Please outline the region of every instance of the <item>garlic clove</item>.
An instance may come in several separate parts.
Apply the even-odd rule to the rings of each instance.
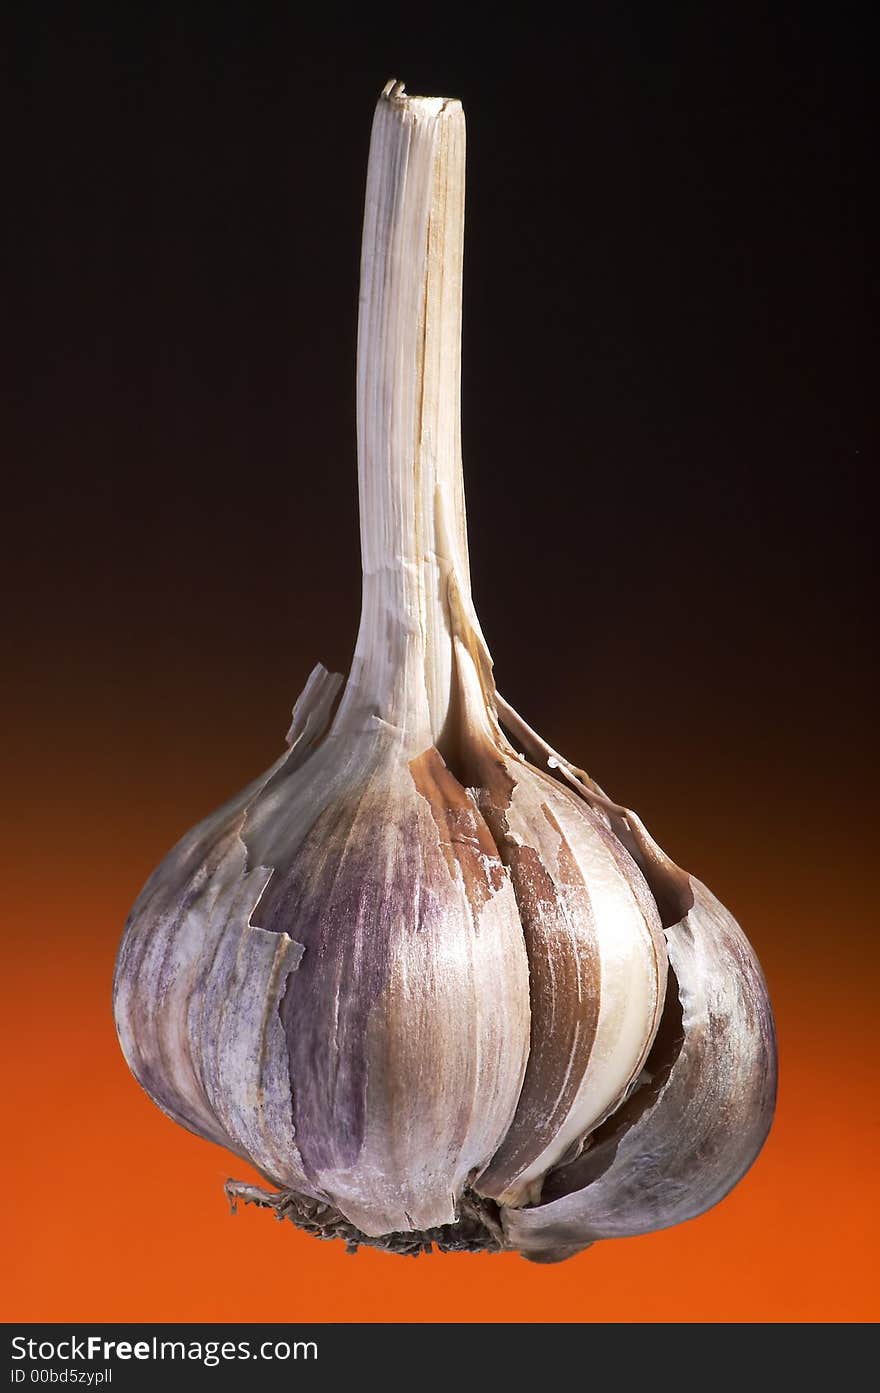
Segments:
[[[666,948],[655,903],[635,861],[582,799],[573,800],[558,781],[527,763],[507,741],[493,712],[496,698],[490,660],[481,636],[469,628],[454,593],[450,606],[457,631],[454,668],[455,696],[446,735],[458,773],[470,786],[513,883],[529,960],[531,1003],[531,1039],[528,1066],[514,1121],[490,1164],[474,1181],[475,1192],[504,1204],[519,1205],[537,1202],[544,1174],[621,1100],[639,1071],[653,1040],[666,992]]]
[[[284,828],[284,845],[260,848],[261,861],[273,869],[255,919],[266,930],[293,925],[303,952],[280,998],[280,1018],[285,1032],[294,1128],[300,1155],[313,1188],[330,1195],[341,1213],[367,1237],[455,1223],[457,1196],[498,1147],[513,1117],[526,1065],[530,1022],[528,968],[513,886],[472,797],[458,784],[433,746],[414,757],[397,736],[379,727],[370,742],[371,765],[359,779],[347,783],[296,839],[291,808],[306,795],[315,800],[311,765],[301,788],[292,780],[286,805],[273,804],[271,826]],[[349,781],[348,741],[330,735],[323,749],[329,759],[337,746]]]
[[[117,959],[113,988],[115,1021],[123,1053],[138,1082],[167,1115],[191,1131],[250,1159],[264,1172],[315,1193],[300,1165],[288,1118],[290,1107],[277,1065],[283,1042],[280,1026],[271,1019],[271,1001],[277,1001],[277,983],[300,952],[290,939],[255,930],[249,922],[267,882],[266,870],[248,870],[240,833],[248,803],[282,768],[299,768],[307,761],[326,728],[342,678],[316,666],[294,708],[287,748],[276,763],[215,813],[187,833],[153,873],[131,910]],[[259,1019],[247,1007],[256,998],[266,1003]],[[247,991],[231,990],[225,963],[238,986],[247,979]]]
[[[635,862],[584,803],[577,808],[556,783],[520,761],[507,761],[505,775],[513,786],[507,804],[489,801],[497,787],[481,790],[480,807],[502,845],[516,890],[531,969],[533,1031],[529,1065],[514,1124],[486,1171],[474,1183],[478,1192],[505,1204],[535,1203],[546,1171],[618,1104],[641,1069],[656,1032],[666,990],[666,948],[657,911]]]
[[[760,1151],[771,1125],[776,1093],[775,1030],[760,965],[736,921],[703,884],[689,877],[694,903],[682,919],[666,930],[670,971],[667,1008],[639,1087],[593,1136],[582,1156],[548,1174],[542,1204],[530,1209],[505,1209],[501,1216],[506,1239],[527,1257],[542,1262],[563,1260],[600,1238],[639,1235],[695,1217],[720,1201],[744,1175]],[[682,872],[670,862],[668,889],[677,894]]]

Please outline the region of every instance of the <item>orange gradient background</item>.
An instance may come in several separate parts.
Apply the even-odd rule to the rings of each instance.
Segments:
[[[283,7],[244,35],[218,6],[215,27],[89,35],[52,31],[33,41],[22,70],[33,107],[29,244],[37,258],[14,323],[25,377],[12,430],[9,654],[16,673],[7,693],[2,1028],[8,1064],[5,1088],[3,1318],[20,1321],[864,1321],[876,1319],[876,885],[873,872],[867,519],[860,494],[868,452],[853,197],[858,78],[817,30],[834,102],[797,85],[809,57],[765,33],[721,34],[702,20],[636,35],[607,16],[581,72],[563,40],[507,33],[488,78],[453,50],[419,69],[418,47],[351,34],[330,58],[297,49]],[[465,98],[470,141],[463,427],[475,594],[502,691],[547,738],[638,812],[668,852],[706,882],[743,923],[767,975],[780,1038],[780,1096],[775,1128],[753,1169],[720,1207],[672,1231],[600,1245],[557,1267],[534,1266],[515,1255],[401,1258],[319,1242],[251,1207],[230,1217],[222,1185],[248,1168],[166,1120],[130,1077],[115,1039],[110,1000],[114,957],[126,915],[149,872],[183,832],[277,757],[293,700],[315,661],[346,668],[359,611],[353,396],[357,253],[367,135],[374,96],[398,65],[414,91],[453,91]],[[517,100],[537,55],[554,76],[554,106],[528,128]],[[591,171],[590,218],[574,217],[564,175],[574,155]],[[332,81],[339,100],[303,143],[297,133]],[[745,91],[764,119],[748,124]],[[314,203],[333,214],[316,229]]]

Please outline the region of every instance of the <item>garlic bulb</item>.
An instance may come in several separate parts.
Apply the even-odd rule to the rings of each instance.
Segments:
[[[312,1231],[399,1250],[516,1248],[535,1260],[565,1257],[601,1237],[639,1233],[693,1216],[721,1198],[753,1161],[770,1126],[775,1092],[774,1026],[760,969],[739,927],[707,890],[668,860],[636,818],[554,751],[499,696],[471,596],[459,440],[460,332],[465,130],[458,101],[410,97],[390,82],[376,107],[369,161],[361,272],[357,391],[363,594],[361,624],[348,682],[316,667],[295,706],[285,753],[241,794],[185,836],[154,873],[133,908],[120,949],[114,983],[115,1018],[124,1055],[139,1082],[170,1118],[252,1162],[273,1189],[229,1182],[229,1195],[268,1206]]]

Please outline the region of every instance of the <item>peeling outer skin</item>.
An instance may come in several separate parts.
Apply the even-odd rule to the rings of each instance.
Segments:
[[[679,1038],[663,1059],[649,1056],[645,1070],[656,1072],[592,1138],[592,1143],[578,1159],[548,1174],[544,1194],[553,1198],[537,1207],[501,1210],[506,1240],[534,1262],[565,1260],[598,1239],[639,1235],[693,1218],[719,1202],[743,1176],[758,1154],[770,1128],[775,1104],[777,1073],[774,1023],[761,968],[736,921],[703,884],[689,877],[694,904],[682,920],[667,930],[669,963],[676,980],[682,1013]],[[672,866],[670,886],[680,885],[680,869]]]
[[[278,936],[253,927],[250,919],[271,874],[265,867],[248,868],[240,832],[249,806],[268,781],[303,765],[324,733],[341,679],[317,665],[295,707],[286,750],[273,767],[180,841],[148,880],[129,917],[117,959],[113,988],[115,1020],[122,1050],[137,1081],[165,1113],[187,1129],[252,1161],[262,1173],[281,1183],[315,1192],[302,1171],[293,1135],[285,1047],[277,1010],[282,987],[301,957],[301,948],[286,935]],[[265,1001],[262,1020],[247,1009],[255,998]],[[246,993],[235,988],[246,982]]]

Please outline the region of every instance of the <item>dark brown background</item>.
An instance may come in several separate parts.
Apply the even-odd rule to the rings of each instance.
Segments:
[[[10,1165],[18,1239],[9,1314],[39,1318],[594,1319],[863,1319],[874,1314],[866,1281],[876,935],[869,543],[873,539],[872,298],[867,38],[846,4],[815,18],[803,6],[587,5],[579,34],[547,14],[529,28],[497,13],[490,38],[465,18],[416,24],[393,11],[302,22],[291,6],[192,6],[140,20],[115,12],[34,18],[12,49],[6,167],[7,381],[3,431],[7,624],[8,1026],[18,1059]],[[315,660],[345,670],[357,628],[359,575],[353,392],[360,221],[372,105],[392,74],[417,92],[460,96],[469,120],[463,431],[475,594],[503,693],[556,745],[639,812],[667,850],[707,881],[744,923],[768,973],[780,1030],[782,1082],[778,1123],[758,1164],[725,1206],[673,1233],[601,1247],[550,1273],[512,1259],[433,1259],[414,1268],[368,1253],[355,1260],[253,1214],[227,1225],[219,1189],[227,1159],[165,1121],[126,1075],[113,1034],[108,985],[123,918],[149,870],[181,832],[277,756],[295,696]],[[145,1250],[142,1221],[123,1222],[117,1196],[158,1196]],[[59,1184],[81,1197],[62,1221],[33,1196]],[[265,1268],[298,1274],[266,1295]]]

